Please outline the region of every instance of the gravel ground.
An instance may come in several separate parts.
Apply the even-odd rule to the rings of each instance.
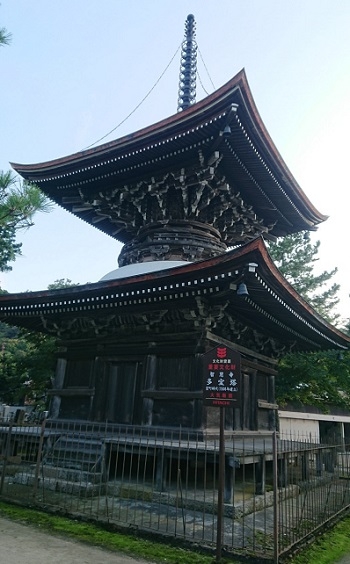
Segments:
[[[343,556],[341,560],[338,561],[334,564],[350,564],[350,554]]]
[[[61,537],[54,536],[40,531],[36,528],[29,525],[24,525],[4,518],[0,518],[0,564],[20,562],[22,564],[133,564],[150,564],[150,561],[135,559],[119,553],[106,551],[100,548],[91,546],[71,540],[66,540]]]

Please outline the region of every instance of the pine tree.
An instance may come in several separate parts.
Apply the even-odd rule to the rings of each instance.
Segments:
[[[7,45],[10,43],[11,39],[11,33],[7,32],[6,28],[2,27],[4,28],[0,28],[0,46]]]
[[[37,211],[41,211],[45,212],[51,210],[51,204],[41,191],[35,186],[17,179],[11,171],[4,172],[0,170],[0,271],[11,270],[10,262],[14,261],[17,256],[21,254],[21,244],[16,242],[16,234],[19,229],[27,228],[33,225],[33,216]]]
[[[270,255],[283,275],[295,289],[319,314],[329,322],[334,323],[339,319],[340,315],[335,312],[335,306],[339,303],[339,299],[337,295],[340,288],[339,284],[331,283],[332,279],[337,272],[337,267],[330,271],[324,271],[318,275],[314,273],[315,264],[319,260],[318,255],[320,244],[320,240],[315,243],[311,243],[309,232],[300,232],[280,239],[275,243],[270,243],[269,248]]]
[[[279,366],[279,375],[276,381],[276,399],[281,406],[287,403],[314,406],[326,412],[333,406],[350,408],[350,356],[348,352],[324,351],[290,354],[281,359]],[[269,245],[269,252],[276,265],[283,275],[294,288],[320,315],[331,323],[335,323],[340,316],[333,310],[339,301],[337,294],[339,290],[339,285],[332,282],[332,278],[337,272],[337,267],[330,271],[324,271],[317,275],[313,271],[318,259],[320,240],[313,244],[310,240],[310,232],[302,232],[282,238],[276,243]]]
[[[21,244],[16,242],[16,234],[18,229],[30,227],[33,223],[33,216],[38,211],[49,211],[51,205],[42,192],[35,186],[27,182],[23,182],[16,178],[11,171],[0,171],[0,271],[11,270],[10,262],[14,261],[17,256],[21,254]],[[0,46],[9,45],[12,37],[4,26],[0,30]]]
[[[346,321],[344,326],[342,327],[342,331],[346,334],[350,336],[350,319],[346,319],[348,320]]]

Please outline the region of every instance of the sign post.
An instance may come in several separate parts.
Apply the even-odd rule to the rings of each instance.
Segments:
[[[217,526],[216,559],[218,563],[221,559],[223,531],[223,511],[224,489],[225,465],[225,452],[224,425],[225,413],[224,408],[229,407],[237,407],[240,405],[241,387],[241,359],[240,354],[236,351],[223,345],[219,345],[203,355],[204,385],[204,396],[203,401],[204,405],[220,408],[219,442],[219,469],[218,492]]]

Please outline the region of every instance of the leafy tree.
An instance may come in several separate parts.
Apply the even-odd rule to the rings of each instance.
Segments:
[[[38,188],[27,182],[23,182],[17,179],[11,171],[0,171],[0,271],[11,270],[10,262],[14,261],[17,256],[21,253],[21,244],[16,243],[16,231],[21,228],[27,228],[33,225],[33,217],[36,211],[48,211],[50,207],[49,201]],[[0,46],[9,45],[12,36],[4,27],[0,27]]]
[[[333,277],[337,272],[337,267],[330,271],[324,271],[317,275],[314,272],[315,263],[319,260],[318,255],[320,244],[319,240],[315,244],[311,244],[309,232],[301,232],[280,239],[275,243],[270,243],[269,248],[270,255],[283,275],[303,298],[325,319],[332,323],[336,322],[340,316],[334,309],[339,302],[337,295],[340,287],[337,283],[330,284]]]
[[[11,41],[12,35],[6,30],[7,29],[3,27],[1,28],[0,29],[0,46],[9,45],[9,44]]]
[[[276,380],[276,396],[280,405],[288,403],[300,405],[312,405],[317,407],[322,411],[328,411],[331,406],[336,406],[350,409],[350,352],[339,353],[338,351],[322,351],[311,353],[303,353],[286,355],[280,362],[279,374]]]
[[[33,225],[33,220],[34,214],[38,211],[46,212],[50,210],[52,205],[43,193],[36,187],[28,182],[22,181],[15,177],[11,171],[6,172],[0,171],[0,271],[12,270],[12,267],[8,264],[15,260],[17,256],[21,254],[21,244],[16,242],[16,234],[19,229],[26,229]]]
[[[61,289],[75,286],[80,285],[73,282],[70,279],[66,278],[68,279],[61,278],[63,279],[58,279],[56,280],[52,283],[48,285],[48,290]]]
[[[331,405],[350,409],[350,352],[339,353],[338,351],[321,351],[312,353],[300,353],[290,354],[281,359],[279,366],[279,374],[276,380],[276,398],[279,404],[283,405],[287,403],[314,406],[324,411],[330,410]],[[337,295],[340,285],[330,282],[337,271],[337,267],[330,271],[324,271],[317,275],[313,272],[318,259],[320,240],[312,245],[308,231],[288,236],[269,246],[270,255],[283,275],[305,300],[324,318],[333,324],[341,317],[335,311],[335,307],[339,302]]]
[[[342,331],[346,334],[350,336],[350,319],[349,319],[346,324],[342,329]]]
[[[41,334],[23,330],[0,323],[0,401],[9,404],[22,404],[26,402],[43,407],[46,400],[46,393],[54,373],[56,348],[55,339]]]
[[[26,402],[31,403],[37,407],[43,408],[45,404],[47,391],[51,384],[55,369],[57,348],[55,338],[40,333],[19,329],[0,322],[0,401],[10,404],[22,404]],[[48,290],[71,287],[76,285],[69,279],[59,279],[48,286]]]
[[[16,232],[15,228],[5,227],[0,227],[0,272],[8,271],[12,269],[11,265],[8,263],[15,261],[16,257],[21,254],[21,243],[16,243]]]
[[[10,404],[19,404],[26,401],[38,404],[45,400],[46,391],[54,372],[56,347],[55,339],[44,335],[12,327],[0,322],[0,400]],[[21,252],[21,244],[16,242],[16,234],[19,229],[28,228],[33,225],[33,216],[38,211],[47,211],[51,210],[51,204],[39,189],[28,182],[19,180],[11,171],[0,171],[0,271],[11,270],[10,262],[14,261]],[[0,30],[0,46],[8,45],[11,40],[11,35],[3,26]],[[50,286],[55,287],[66,287],[72,285],[71,281],[62,279]]]
[[[39,189],[29,182],[20,180],[10,171],[0,171],[0,225],[15,229],[27,228],[33,225],[33,216],[38,211],[47,211],[51,209],[51,205],[46,197]]]

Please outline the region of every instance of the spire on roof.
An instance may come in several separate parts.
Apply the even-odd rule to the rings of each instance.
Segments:
[[[186,109],[196,102],[196,64],[197,44],[195,40],[195,20],[193,14],[188,14],[185,25],[185,34],[181,50],[180,77],[179,82],[178,105],[177,111],[179,112]]]

